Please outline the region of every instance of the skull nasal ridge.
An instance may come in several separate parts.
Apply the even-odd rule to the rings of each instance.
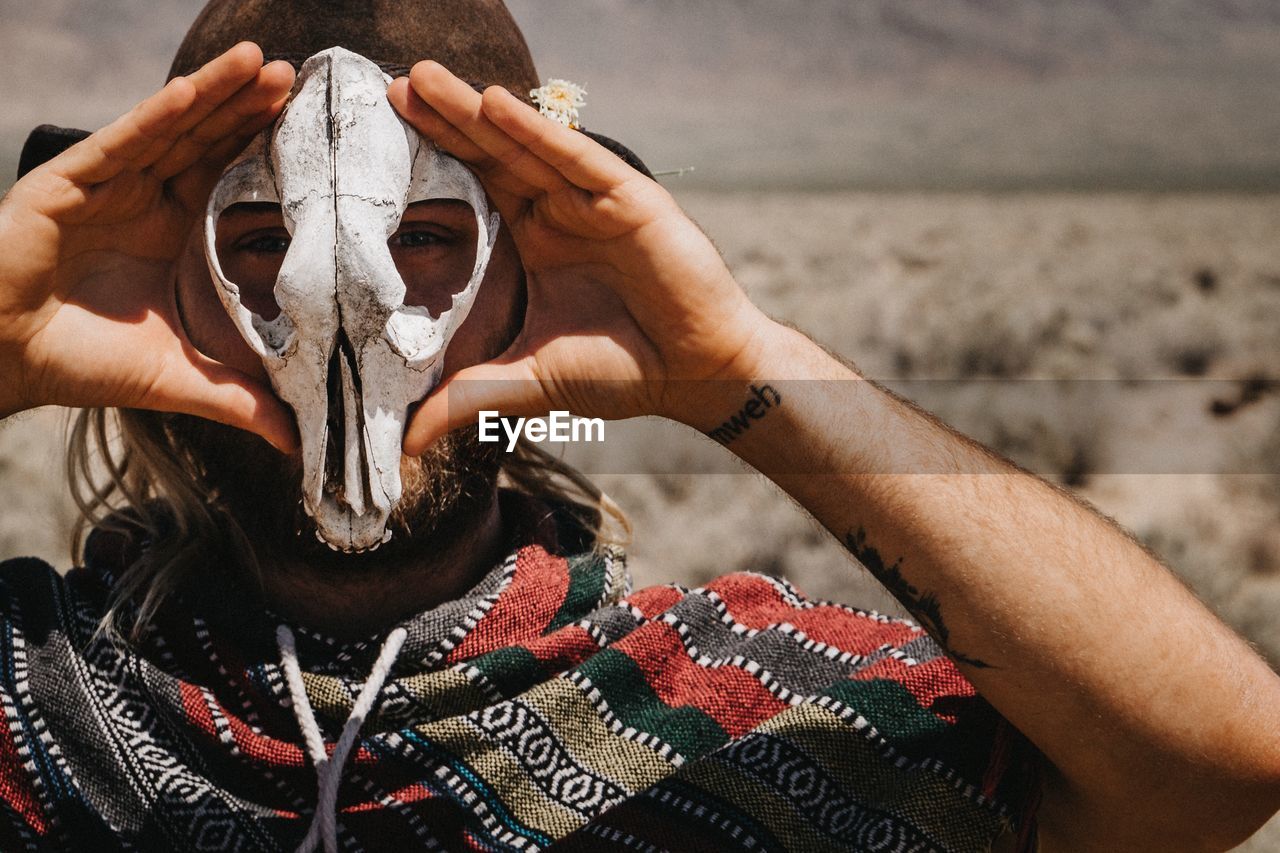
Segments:
[[[327,143],[329,148],[330,183],[334,190],[332,200],[334,207],[334,292],[339,321],[334,347],[329,360],[327,380],[328,412],[325,457],[325,489],[339,505],[355,516],[362,516],[372,501],[368,452],[366,448],[362,379],[356,354],[347,332],[336,275],[341,263],[338,252],[341,240],[338,185],[337,150],[340,125],[335,121],[333,61],[328,57],[326,72],[325,101]]]

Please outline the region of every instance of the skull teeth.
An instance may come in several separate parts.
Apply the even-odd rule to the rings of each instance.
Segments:
[[[365,548],[345,547],[341,547],[325,539],[317,529],[315,532],[316,539],[328,546],[332,551],[352,555],[370,553],[379,549],[381,545],[390,541],[393,535],[391,530],[386,530],[381,540]]]

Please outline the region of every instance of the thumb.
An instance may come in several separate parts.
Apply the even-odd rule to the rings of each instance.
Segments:
[[[542,385],[534,373],[531,360],[527,358],[508,362],[489,362],[459,371],[433,391],[420,405],[412,416],[403,444],[405,455],[419,456],[434,442],[449,432],[476,422],[481,411],[499,411],[502,415],[529,416],[544,414],[551,406]]]
[[[239,371],[194,352],[186,352],[186,359],[169,362],[147,395],[138,405],[143,408],[188,414],[219,422],[257,434],[282,453],[289,454],[297,448],[298,440],[292,413],[270,388]]]

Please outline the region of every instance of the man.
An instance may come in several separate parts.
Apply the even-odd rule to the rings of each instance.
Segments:
[[[76,455],[87,468],[95,433],[111,483],[90,496],[90,509],[119,508],[89,537],[84,567],[61,579],[44,563],[13,560],[1,573],[0,687],[7,726],[0,734],[1,846],[6,849],[988,849],[1224,849],[1246,837],[1280,807],[1280,681],[1246,645],[1212,617],[1163,567],[1105,519],[901,402],[753,308],[707,240],[660,187],[604,143],[548,120],[519,98],[538,83],[521,37],[498,2],[346,3],[214,0],[187,35],[167,87],[122,118],[29,172],[0,206],[0,414],[47,404],[119,408],[121,451],[111,451],[102,413],[81,420]],[[503,222],[475,307],[448,347],[444,382],[415,410],[404,439],[406,488],[387,544],[372,554],[332,554],[298,507],[300,466],[292,420],[218,301],[201,254],[199,214],[224,168],[284,107],[297,62],[338,43],[396,75],[385,96],[409,124],[473,170]],[[780,581],[731,575],[700,591],[663,587],[626,595],[620,552],[602,542],[599,494],[557,488],[545,461],[501,456],[473,439],[480,410],[526,415],[561,409],[610,419],[657,413],[707,433],[750,405],[752,425],[727,446],[798,500],[906,605],[925,629],[844,607],[808,603]],[[474,236],[455,207],[410,207],[389,245],[407,281],[456,262]],[[290,237],[277,208],[246,205],[218,221],[218,255],[242,276],[270,281]]]

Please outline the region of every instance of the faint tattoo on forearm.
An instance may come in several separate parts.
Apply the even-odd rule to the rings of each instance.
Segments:
[[[904,605],[950,656],[956,660],[976,668],[996,668],[989,663],[966,655],[951,647],[949,641],[949,631],[943,619],[940,604],[935,594],[921,591],[905,579],[900,570],[901,558],[888,566],[879,552],[867,542],[865,529],[860,527],[857,531],[845,535],[845,546],[895,598]]]
[[[751,427],[753,421],[764,418],[772,408],[782,405],[782,397],[778,391],[768,384],[758,386],[754,385],[750,386],[750,395],[743,406],[721,425],[707,433],[710,437],[724,445],[728,445]]]

